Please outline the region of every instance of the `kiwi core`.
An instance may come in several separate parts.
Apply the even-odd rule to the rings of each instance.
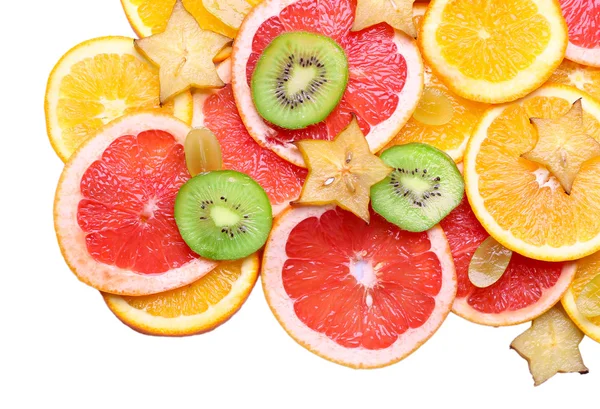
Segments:
[[[226,207],[215,205],[210,208],[210,216],[216,227],[227,227],[235,225],[242,219],[239,214]]]

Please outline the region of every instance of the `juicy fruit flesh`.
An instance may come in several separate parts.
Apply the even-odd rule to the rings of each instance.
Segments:
[[[433,87],[426,87],[415,111],[413,114],[413,118],[425,125],[434,126],[439,126],[444,125],[451,121],[454,114],[454,109],[450,100],[444,91]]]
[[[600,251],[587,257],[578,262],[578,267],[576,275],[571,285],[570,289],[576,301],[578,299],[583,291],[590,282],[597,276],[600,271]],[[593,317],[585,317],[594,325],[600,327],[600,316],[595,316]]]
[[[228,85],[217,93],[209,97],[204,104],[203,109],[205,126],[213,132],[219,141],[223,157],[223,167],[245,173],[257,181],[265,190],[273,205],[296,199],[299,195],[306,176],[306,170],[298,167],[282,159],[273,152],[258,145],[248,133],[239,115],[234,99],[231,86]]]
[[[82,199],[79,203],[77,217],[79,225],[86,235],[85,239],[89,253],[96,261],[143,274],[158,274],[182,266],[196,257],[180,236],[173,215],[173,204],[179,188],[190,177],[185,164],[183,147],[168,133],[156,130],[143,132],[136,136],[126,135],[119,137],[107,148],[99,159],[91,164],[82,177],[80,185]]]
[[[222,262],[215,269],[192,284],[176,289],[161,293],[145,296],[138,296],[134,297],[128,296],[122,297],[128,304],[137,309],[142,310],[152,315],[168,318],[175,318],[181,316],[190,316],[203,313],[223,299],[231,290],[233,285],[242,274],[241,262]]]
[[[489,235],[476,218],[465,196],[459,206],[444,219],[440,223],[447,237],[454,260],[458,282],[457,299],[465,299],[471,307],[482,313],[498,314],[507,311],[517,311],[527,307],[539,301],[545,291],[556,284],[561,274],[563,263],[556,263],[533,260],[514,253],[506,270],[500,279],[494,284],[486,288],[477,288],[470,281],[468,274],[469,264],[476,250]]]
[[[578,46],[585,48],[600,48],[600,31],[597,29],[600,28],[600,4],[595,0],[559,0],[563,14],[567,23],[569,31],[569,41]]]
[[[211,208],[210,212],[210,216],[215,226],[220,227],[227,227],[236,225],[241,220],[241,216],[236,212],[232,211],[230,208],[217,205]]]
[[[600,272],[583,288],[576,301],[578,311],[587,317],[595,317],[600,316]]]
[[[563,98],[538,96],[509,107],[489,126],[486,139],[482,143],[475,162],[476,172],[479,176],[479,191],[487,210],[502,228],[509,231],[518,239],[536,246],[547,245],[558,248],[572,245],[579,241],[588,241],[600,233],[600,191],[597,187],[600,174],[600,160],[589,161],[584,165],[576,178],[570,195],[566,194],[556,179],[544,168],[519,156],[535,147],[537,135],[528,118],[556,118],[565,114],[572,105]],[[600,123],[590,115],[584,113],[584,127],[588,135],[600,142]]]
[[[502,82],[513,78],[534,63],[537,58],[546,48],[551,37],[549,22],[539,14],[537,5],[531,0],[508,1],[502,0],[477,0],[475,1],[456,1],[448,3],[443,12],[443,20],[436,32],[436,39],[442,48],[442,54],[445,60],[465,75],[473,79],[486,80],[492,82]]]
[[[285,249],[288,257],[282,270],[283,287],[294,304],[294,310],[299,319],[312,329],[323,334],[340,345],[349,348],[383,349],[389,347],[407,330],[420,327],[427,321],[435,307],[435,296],[440,292],[442,276],[441,266],[435,254],[430,251],[431,245],[426,233],[408,233],[390,224],[374,213],[368,225],[350,213],[339,209],[325,212],[320,218],[313,217],[302,221],[291,231]]]
[[[256,32],[252,46],[252,53],[247,62],[247,76],[249,84],[260,55],[269,43],[281,33],[293,31],[305,31],[329,36],[342,47],[348,59],[349,73],[347,89],[335,110],[327,117],[325,121],[302,130],[288,130],[276,128],[270,138],[270,142],[282,144],[304,139],[333,139],[350,123],[353,113],[357,118],[364,134],[368,134],[371,128],[389,118],[395,110],[400,102],[397,94],[403,89],[407,74],[406,61],[403,56],[397,53],[398,49],[393,40],[396,32],[386,24],[379,24],[358,32],[350,32],[354,19],[356,4],[350,0],[300,0],[285,8],[279,15],[266,20]]]
[[[187,135],[184,146],[186,163],[189,172],[192,177],[200,173],[208,171],[218,170],[222,168],[222,156],[219,143],[215,135],[209,130],[205,128],[197,128],[191,130]]]
[[[227,26],[237,30],[240,26],[244,18],[252,8],[252,5],[243,0],[201,0],[204,6],[210,13]]]
[[[482,242],[473,255],[470,262],[468,271],[469,279],[476,287],[483,288],[488,287],[499,280],[506,270],[512,256],[512,251],[507,249],[490,236]]]
[[[565,59],[553,74],[548,81],[550,83],[556,83],[568,85],[576,87],[581,90],[600,100],[600,68],[585,66]]]
[[[258,112],[269,122],[288,129],[300,129],[322,121],[334,110],[345,90],[348,78],[348,63],[344,52],[337,43],[325,36],[304,32],[290,32],[279,35],[266,47],[257,64],[252,77],[252,97]]]

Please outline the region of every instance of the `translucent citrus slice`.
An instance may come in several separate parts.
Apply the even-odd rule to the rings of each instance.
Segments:
[[[209,130],[205,128],[195,128],[190,131],[186,138],[184,146],[186,162],[189,172],[192,177],[200,173],[208,171],[218,170],[222,168],[222,156],[219,143],[215,135]]]
[[[389,0],[385,1],[377,0],[357,0],[356,16],[352,30],[358,31],[382,22],[386,22],[397,30],[403,31],[412,37],[416,37],[416,28],[412,20],[412,6],[415,0]]]
[[[186,286],[165,292],[146,296],[119,296],[106,293],[102,294],[107,305],[120,320],[135,330],[147,334],[169,336],[182,336],[196,334],[212,330],[223,323],[239,310],[250,294],[256,282],[259,272],[259,257],[255,254],[245,259],[221,263],[216,268],[200,279]]]
[[[201,0],[206,10],[227,26],[235,30],[238,30],[244,18],[252,8],[251,4],[244,0]]]
[[[513,252],[507,249],[490,236],[482,242],[473,255],[470,262],[468,271],[469,279],[474,286],[481,288],[485,288],[490,286],[497,282],[502,276],[506,270],[510,262]]]
[[[495,239],[506,247],[523,255],[539,260],[554,261],[575,260],[600,250],[600,189],[597,181],[600,177],[600,158],[585,162],[575,178],[571,192],[567,194],[558,181],[546,167],[520,157],[531,150],[537,142],[537,133],[530,121],[531,117],[555,119],[566,114],[576,100],[581,99],[584,113],[583,124],[586,134],[600,142],[600,103],[576,88],[560,85],[546,85],[520,101],[495,107],[487,111],[482,117],[467,146],[464,171],[467,194],[475,214],[483,226]]]
[[[593,317],[600,316],[600,273],[595,278],[590,281],[583,289],[577,299],[576,304],[579,312],[580,312],[587,317]]]
[[[62,160],[66,161],[82,142],[94,134],[105,124],[125,114],[143,110],[152,110],[172,114],[187,123],[191,122],[193,109],[191,93],[186,92],[161,107],[159,96],[159,79],[158,70],[136,51],[133,44],[133,39],[125,37],[101,37],[84,42],[74,47],[63,56],[51,72],[46,89],[45,110],[48,135],[53,148]]]
[[[600,101],[600,68],[590,67],[579,64],[565,59],[559,67],[555,71],[547,82],[553,83],[557,83],[574,86],[581,90],[585,91]]]

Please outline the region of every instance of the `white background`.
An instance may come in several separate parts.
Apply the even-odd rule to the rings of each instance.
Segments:
[[[52,215],[53,193],[63,165],[47,141],[43,108],[43,100],[47,76],[61,55],[79,42],[102,35],[133,35],[118,0],[3,0],[0,46],[0,154],[0,256],[0,408],[210,408],[214,407],[309,408],[426,408],[430,407],[491,408],[541,408],[578,407],[597,408],[600,379],[600,345],[586,338],[580,346],[590,374],[559,375],[535,389],[525,361],[508,348],[511,340],[529,326],[498,329],[477,326],[451,315],[433,338],[406,360],[385,369],[356,371],[339,366],[311,354],[289,338],[270,313],[259,284],[242,310],[223,326],[206,335],[177,339],[142,336],[120,323],[105,306],[98,292],[79,282],[63,262],[54,235]]]

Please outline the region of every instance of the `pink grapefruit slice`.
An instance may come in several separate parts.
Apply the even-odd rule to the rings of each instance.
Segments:
[[[470,321],[480,324],[492,326],[508,326],[530,321],[544,313],[557,303],[568,288],[576,272],[576,263],[549,262],[539,261],[527,258],[517,253],[513,253],[510,263],[501,278],[494,284],[485,288],[478,288],[470,282],[468,275],[469,264],[477,248],[489,235],[474,215],[468,202],[465,197],[460,205],[455,209],[440,223],[448,239],[454,260],[458,282],[458,291],[453,307],[454,313]]]
[[[569,34],[569,41],[566,53],[566,58],[581,64],[596,67],[600,67],[600,2],[597,0],[559,0],[563,14],[567,23]]]
[[[372,212],[370,225],[349,212],[333,207],[297,207],[289,209],[277,218],[264,252],[262,276],[263,287],[268,304],[277,319],[290,336],[303,346],[319,356],[342,365],[358,368],[371,368],[389,365],[406,357],[433,335],[449,313],[456,291],[456,279],[450,249],[442,229],[438,226],[424,233],[412,233],[404,231]]]
[[[121,295],[146,295],[165,291],[191,283],[211,271],[218,264],[200,258],[190,250],[179,234],[173,215],[175,197],[181,185],[190,178],[185,162],[183,143],[190,129],[188,125],[169,115],[150,113],[141,113],[123,117],[105,126],[98,134],[87,141],[71,156],[62,173],[56,192],[54,210],[54,222],[59,245],[66,262],[80,280],[101,291]]]
[[[233,91],[241,117],[251,136],[261,145],[270,149],[283,158],[299,166],[305,167],[302,156],[293,142],[304,139],[332,139],[350,123],[352,115],[356,116],[373,152],[378,151],[392,139],[409,119],[417,106],[423,87],[423,65],[418,48],[414,40],[384,23],[356,32],[350,31],[354,21],[356,2],[352,0],[266,0],[254,8],[245,19],[238,33],[232,53],[233,65],[232,77]],[[253,104],[249,82],[257,61],[265,47],[278,35],[289,31],[305,31],[318,33],[333,38],[346,52],[349,65],[349,79],[347,88],[341,102],[325,121],[299,130],[288,130],[276,127],[264,121]]]

